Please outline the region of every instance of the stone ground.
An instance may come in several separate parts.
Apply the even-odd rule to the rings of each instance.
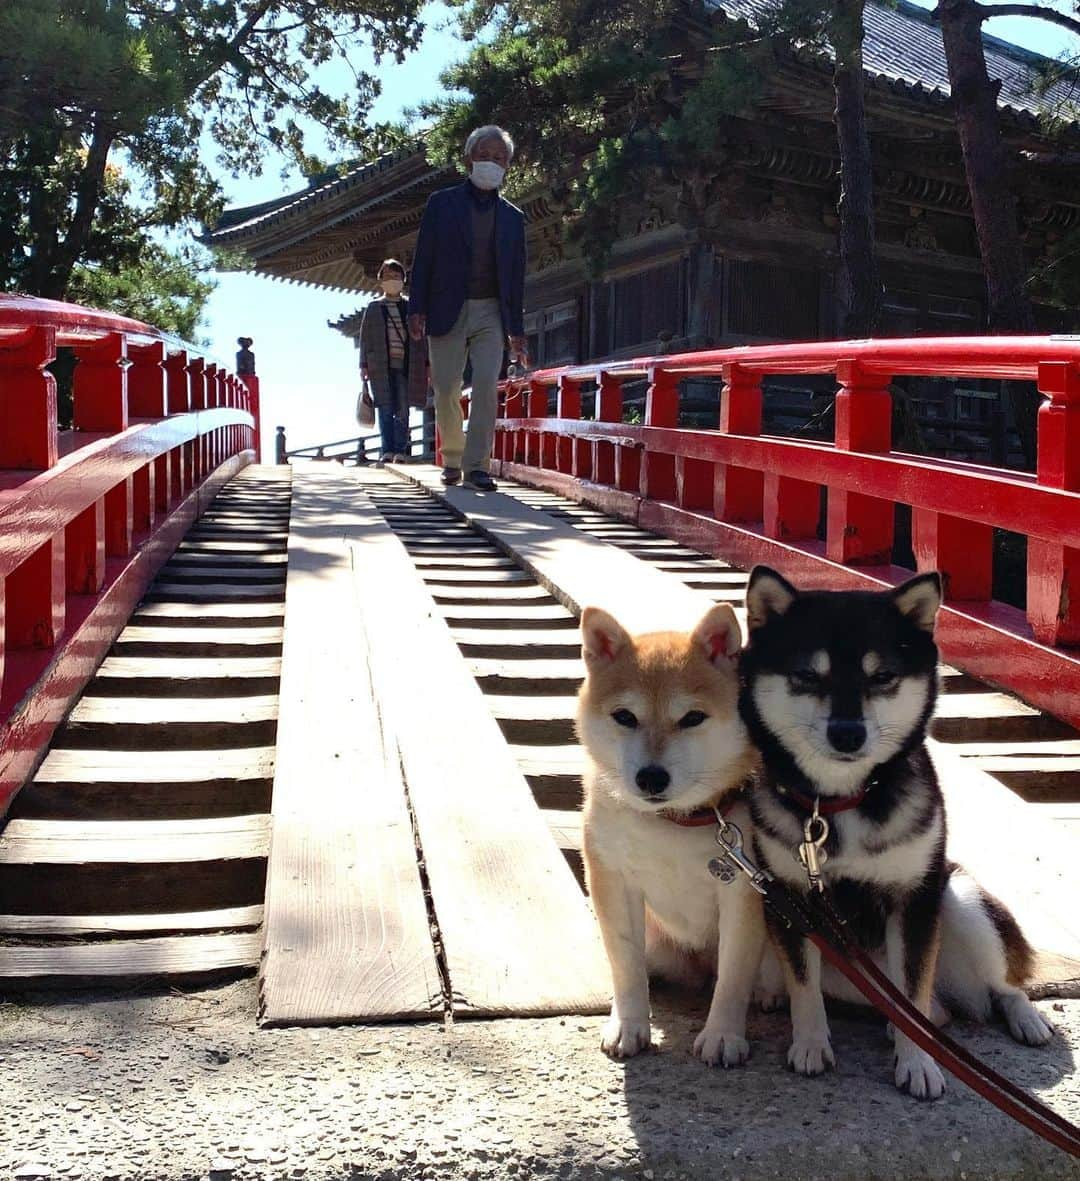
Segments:
[[[937,1104],[921,1104],[895,1091],[890,1081],[890,1055],[880,1024],[854,1014],[833,1018],[839,1071],[812,1081],[785,1072],[786,1015],[753,1017],[754,1056],[747,1068],[728,1072],[706,1069],[689,1051],[705,1012],[704,1000],[664,992],[655,998],[658,1049],[622,1065],[608,1061],[598,1048],[600,1018],[484,1021],[327,1029],[261,1030],[255,1026],[255,982],[244,981],[183,993],[42,994],[0,1001],[0,1177],[133,1181],[279,1179],[614,1179],[654,1181],[780,1178],[795,1181],[1080,1178],[1080,1165],[1016,1125],[957,1082]],[[957,1023],[952,1029],[970,1048],[1073,1120],[1080,1120],[1080,1000],[1039,1003],[1060,1032],[1048,1049],[1016,1047],[1003,1030]]]

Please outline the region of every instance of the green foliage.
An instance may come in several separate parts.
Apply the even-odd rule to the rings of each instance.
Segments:
[[[573,238],[579,241],[594,271],[601,270],[620,231],[620,220],[635,203],[632,195],[671,189],[675,194],[671,216],[699,227],[724,162],[725,121],[751,109],[773,61],[770,43],[739,24],[718,22],[681,0],[504,0],[468,0],[460,6],[463,33],[468,37],[487,24],[493,35],[442,76],[453,97],[423,105],[419,113],[431,123],[428,153],[441,162],[456,161],[469,129],[492,121],[511,128],[517,142],[518,165],[510,177],[515,191],[534,189],[540,180],[565,205]]]
[[[170,251],[158,243],[148,243],[132,263],[117,269],[108,269],[101,265],[76,264],[68,290],[68,298],[73,302],[111,310],[143,321],[190,342],[199,344],[198,332],[205,305],[216,285],[207,275],[211,258],[207,252],[191,249]]]
[[[1028,291],[1031,296],[1054,307],[1072,311],[1080,306],[1080,229],[1074,229],[1062,237],[1049,251],[1047,256],[1034,267],[1028,282]]]
[[[420,0],[153,0],[35,0],[31,5],[6,1],[0,5],[0,288],[63,298],[79,266],[116,278],[126,271],[176,281],[175,265],[147,246],[156,231],[214,220],[221,208],[220,191],[201,152],[208,138],[218,147],[219,162],[236,173],[258,173],[272,152],[310,172],[322,166],[307,152],[301,122],[314,121],[325,130],[331,150],[365,155],[401,138],[399,127],[367,125],[366,118],[379,84],[360,70],[351,96],[329,95],[316,83],[314,69],[360,45],[399,58],[418,41]]]

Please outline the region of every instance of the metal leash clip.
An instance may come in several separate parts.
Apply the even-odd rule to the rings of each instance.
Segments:
[[[739,872],[745,874],[753,888],[762,895],[767,894],[767,885],[772,879],[770,875],[756,866],[743,852],[743,840],[741,831],[737,825],[727,819],[716,809],[718,827],[714,838],[721,851],[721,856],[710,859],[707,865],[708,871],[726,885],[734,880]]]
[[[822,870],[828,856],[824,846],[830,831],[828,823],[819,813],[819,801],[815,797],[813,814],[804,822],[804,841],[795,849],[796,857],[806,870],[811,891],[819,893],[825,891]]]

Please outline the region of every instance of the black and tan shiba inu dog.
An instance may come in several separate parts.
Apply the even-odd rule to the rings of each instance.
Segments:
[[[764,764],[750,799],[756,856],[764,867],[794,888],[808,889],[806,870],[795,855],[816,802],[828,825],[823,875],[837,907],[866,951],[876,954],[892,979],[926,1015],[931,1015],[935,994],[968,1015],[985,1018],[994,1007],[1002,1012],[1015,1039],[1032,1044],[1046,1043],[1052,1033],[1021,988],[1030,975],[1033,955],[1010,912],[946,859],[946,819],[942,794],[924,741],[937,689],[937,649],[932,635],[942,593],[938,574],[919,575],[891,592],[801,592],[773,570],[759,566],[751,573],[746,598],[750,642],[740,658],[740,711]],[[787,1060],[795,1070],[813,1076],[835,1063],[822,996],[820,953],[801,936],[770,922],[770,932],[784,968],[791,1001],[793,1040]],[[895,1084],[918,1098],[938,1098],[945,1088],[941,1071],[927,1054],[898,1032],[895,1037]]]

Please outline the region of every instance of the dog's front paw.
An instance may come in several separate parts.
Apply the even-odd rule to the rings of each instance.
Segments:
[[[934,1100],[940,1098],[945,1090],[945,1079],[939,1067],[927,1053],[917,1047],[909,1046],[896,1055],[895,1082],[899,1090],[906,1091],[918,1099]]]
[[[1028,998],[1022,992],[1015,995],[998,997],[999,1004],[1011,1036],[1017,1041],[1032,1046],[1041,1046],[1047,1044],[1053,1036],[1053,1029],[1044,1019]]]
[[[750,1053],[749,1043],[744,1036],[736,1033],[713,1030],[706,1026],[696,1038],[693,1047],[693,1053],[709,1066],[720,1064],[727,1068],[738,1066],[746,1062]]]
[[[622,1059],[632,1057],[651,1045],[651,1030],[648,1018],[642,1020],[624,1019],[612,1013],[605,1026],[602,1034],[601,1047],[611,1058]]]
[[[789,1050],[787,1060],[789,1065],[795,1072],[810,1076],[818,1075],[835,1066],[835,1057],[827,1035],[816,1035],[811,1037],[795,1038]]]

